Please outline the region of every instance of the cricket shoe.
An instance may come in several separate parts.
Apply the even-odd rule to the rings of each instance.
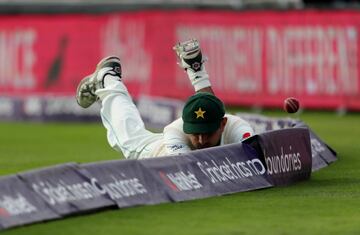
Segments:
[[[121,81],[121,73],[122,75],[121,68],[120,59],[115,56],[110,56],[103,59],[97,64],[95,72],[92,74],[87,76],[81,80],[77,88],[76,94],[76,98],[77,102],[81,107],[86,108],[90,106],[100,98],[95,94],[96,90],[104,88],[104,80],[107,75],[110,75],[118,77],[118,80]]]
[[[199,71],[203,68],[203,64],[207,59],[203,57],[200,46],[199,41],[196,39],[191,39],[191,40],[180,42],[173,47],[176,53],[179,60],[178,65],[186,70],[190,69],[194,72],[198,72]]]

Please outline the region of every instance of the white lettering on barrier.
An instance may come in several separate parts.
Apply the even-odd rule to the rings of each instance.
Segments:
[[[143,186],[138,178],[119,179],[112,175],[111,177],[113,181],[109,182],[105,184],[99,184],[97,178],[91,178],[90,182],[83,182],[72,184],[67,184],[61,180],[56,184],[45,181],[41,181],[37,183],[32,183],[32,188],[46,201],[50,204],[53,205],[74,201],[84,200],[99,197],[104,194],[108,193],[112,199],[118,199],[118,198],[134,196],[147,193],[147,189]]]
[[[84,182],[72,184],[69,185],[61,180],[55,184],[45,181],[41,181],[37,183],[32,183],[32,188],[46,201],[50,204],[53,205],[59,204],[72,201],[81,200],[98,197],[106,191],[101,190],[92,180],[92,184],[87,183],[89,182]]]
[[[15,197],[7,195],[3,195],[0,199],[0,208],[1,210],[0,217],[7,216],[13,216],[35,212],[37,211],[37,208],[28,201],[22,194],[18,193],[17,193]]]
[[[213,159],[209,164],[207,161],[201,162],[197,162],[197,165],[204,174],[210,179],[212,183],[224,182],[234,180],[241,178],[246,178],[259,175],[263,175],[266,171],[265,167],[259,159],[254,159],[246,161],[236,162],[231,161],[226,157],[226,161],[224,161],[220,164],[216,163]]]
[[[267,168],[267,173],[270,175],[284,173],[293,171],[297,171],[301,170],[302,166],[302,163],[300,159],[301,155],[299,152],[292,152],[292,146],[289,146],[289,151],[288,153],[284,153],[284,149],[285,148],[281,147],[281,152],[280,156],[278,155],[271,156],[267,156],[265,150],[264,151],[265,161]]]
[[[170,180],[177,188],[180,191],[195,190],[203,187],[200,183],[195,176],[195,175],[188,171],[185,173],[182,171],[178,171],[180,172],[171,173],[167,173],[166,175]]]
[[[111,199],[119,199],[119,198],[135,196],[141,194],[145,194],[148,192],[147,191],[143,184],[142,185],[138,178],[122,179],[118,179],[114,176],[112,174],[111,178],[114,180],[112,182],[104,184],[101,184],[101,187],[110,195]]]

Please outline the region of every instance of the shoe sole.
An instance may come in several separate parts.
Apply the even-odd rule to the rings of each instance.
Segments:
[[[76,100],[79,105],[84,108],[86,108],[93,104],[96,100],[96,97],[93,102],[85,102],[87,103],[81,102],[80,90],[83,85],[90,79],[91,79],[92,74],[90,75],[89,75],[82,79],[79,84],[76,91]],[[92,95],[95,95],[91,93],[91,91],[88,92]]]

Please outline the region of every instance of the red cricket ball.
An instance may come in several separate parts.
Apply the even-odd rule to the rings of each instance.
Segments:
[[[300,102],[296,98],[292,97],[289,97],[284,100],[284,104],[283,106],[284,110],[288,113],[295,113],[299,110],[300,106]]]

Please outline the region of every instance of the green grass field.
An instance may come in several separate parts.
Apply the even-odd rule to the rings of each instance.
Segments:
[[[302,182],[288,187],[274,188],[186,202],[137,207],[118,210],[111,210],[25,226],[3,231],[2,234],[24,234],[28,235],[53,234],[83,234],[92,235],[137,234],[175,235],[179,234],[194,235],[216,235],[220,234],[237,235],[259,234],[264,235],[288,235],[297,234],[356,235],[360,234],[360,114],[349,114],[341,117],[333,113],[317,112],[304,112],[300,116],[323,140],[337,151],[339,160],[328,167],[313,174],[310,181]],[[77,162],[82,163],[121,158],[120,154],[109,148],[105,136],[105,130],[100,123],[85,124],[77,123],[52,123],[48,124],[32,123],[0,123],[0,176],[26,170],[68,162]],[[278,113],[265,113],[269,115],[278,115]]]

